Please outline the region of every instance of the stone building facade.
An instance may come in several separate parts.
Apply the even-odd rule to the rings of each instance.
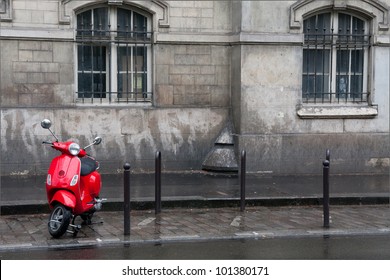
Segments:
[[[103,136],[103,143],[90,151],[100,159],[102,173],[116,173],[127,160],[135,171],[154,170],[155,151],[161,151],[164,170],[199,170],[222,131],[228,132],[236,162],[241,150],[247,151],[247,168],[249,172],[280,174],[314,174],[320,172],[326,149],[331,150],[332,170],[337,173],[387,173],[390,165],[389,122],[390,57],[389,0],[210,1],[62,0],[0,0],[1,175],[43,174],[55,152],[40,143],[50,137],[39,125],[43,118],[52,119],[54,131],[61,140],[71,138],[83,145],[97,135]]]

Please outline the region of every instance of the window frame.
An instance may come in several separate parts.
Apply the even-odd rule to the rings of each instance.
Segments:
[[[347,11],[331,10],[325,10],[306,16],[303,20],[303,30],[304,40],[303,47],[302,80],[301,95],[303,104],[328,104],[333,105],[341,103],[350,104],[371,104],[371,92],[369,78],[372,70],[371,65],[372,39],[371,23],[368,19]],[[322,57],[324,57],[327,51],[329,57],[327,63],[328,73],[327,71],[328,79],[327,83],[328,92],[318,93],[316,86],[317,72],[316,63],[313,59],[314,66],[304,60],[309,61],[309,52],[320,52]],[[352,52],[363,51],[362,84],[362,89],[360,93],[360,98],[355,98],[356,93],[350,92],[351,86],[350,80],[354,77],[358,76],[355,70],[352,76],[351,68],[353,63],[351,58]],[[339,54],[345,50],[348,54],[348,71],[345,75],[348,79],[348,90],[346,94],[340,98],[341,94],[337,89],[338,85],[338,79],[342,76],[339,68],[337,69],[340,64]],[[351,27],[355,18],[363,22],[363,34],[353,34],[353,31],[346,34],[339,33],[340,29],[339,19],[341,14],[348,15]],[[329,32],[324,31],[323,33],[315,31],[315,33],[305,31],[305,23],[314,17],[315,22],[320,15],[324,15],[329,14]],[[310,76],[314,76],[314,92],[307,91],[310,83]],[[362,45],[357,46],[359,36],[363,36]],[[317,44],[318,37],[322,37],[322,44]],[[304,69],[314,68],[314,74]],[[324,82],[325,72],[321,75],[323,83]],[[340,43],[344,35],[347,40]],[[355,38],[355,41],[348,41],[348,38]],[[315,44],[311,41],[314,37]],[[322,90],[326,86],[322,84]],[[355,44],[354,48],[349,45]],[[326,62],[323,58],[322,64]],[[315,55],[314,59],[318,59]],[[307,83],[305,86],[305,78]],[[350,95],[354,97],[348,97]]]
[[[75,102],[78,104],[101,104],[105,105],[112,104],[135,104],[139,103],[145,105],[153,103],[153,87],[152,80],[153,70],[152,65],[153,33],[152,29],[153,19],[151,14],[130,6],[96,5],[77,11],[75,14],[76,21],[75,36],[75,92]],[[86,73],[79,70],[79,57],[78,48],[81,46],[96,46],[105,48],[106,56],[105,81],[106,87],[104,96],[96,98],[94,96],[90,97],[85,97],[79,96],[79,73]],[[133,79],[135,75],[143,74],[146,75],[146,93],[128,91],[119,96],[118,87],[118,81],[120,73],[118,66],[118,49],[122,47],[127,47],[131,50],[135,48],[145,48],[144,61],[146,60],[146,70],[136,71],[133,67],[126,69],[129,76]],[[94,10],[101,8],[107,9],[107,15],[108,29],[101,32],[104,33],[109,33],[102,36],[93,34],[90,36],[84,36],[79,33],[78,24],[78,17],[82,14],[89,11],[92,13],[91,20],[93,24],[94,18]],[[133,34],[137,32],[133,27],[134,15],[136,13],[146,18],[146,30],[141,32],[143,40],[139,40],[140,36],[134,38],[130,36],[125,39],[117,34],[123,31],[118,30],[118,12],[120,8],[131,13],[131,29],[126,32]],[[92,24],[90,31],[84,31],[94,33],[96,29]],[[130,60],[134,62],[135,58],[131,53]],[[109,28],[114,25],[116,28]]]

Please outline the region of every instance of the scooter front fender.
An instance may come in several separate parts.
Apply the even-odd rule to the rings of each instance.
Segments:
[[[75,208],[76,204],[76,198],[73,194],[68,191],[62,190],[58,190],[54,195],[49,204],[52,208],[56,203],[60,203],[69,208],[73,210]]]

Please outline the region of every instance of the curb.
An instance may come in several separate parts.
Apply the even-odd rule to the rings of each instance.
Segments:
[[[213,208],[240,207],[240,199],[236,198],[226,199],[220,199],[216,198],[212,199],[178,199],[170,198],[162,201],[162,209],[167,208]],[[317,197],[268,197],[264,198],[247,198],[245,203],[247,207],[256,206],[274,207],[281,206],[317,206],[322,205],[324,199]],[[345,197],[342,196],[338,197],[330,197],[330,205],[373,205],[390,204],[390,196],[353,196]],[[29,203],[31,204],[17,205],[3,205],[0,207],[1,215],[39,214],[51,212],[50,211],[48,204],[41,204]],[[132,201],[129,207],[133,210],[150,210],[155,208],[155,201]],[[101,211],[123,211],[123,201],[108,201],[110,202],[105,202]]]

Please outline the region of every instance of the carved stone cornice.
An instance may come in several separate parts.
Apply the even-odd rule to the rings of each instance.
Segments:
[[[385,4],[377,0],[362,0],[358,1],[354,0],[326,0],[322,1],[310,0],[300,0],[290,6],[290,30],[299,30],[302,26],[302,22],[304,17],[310,13],[314,13],[318,11],[329,9],[338,10],[349,10],[358,12],[364,14],[373,19],[374,19],[377,24],[376,28],[380,31],[385,31],[389,30],[389,7]]]
[[[165,27],[169,27],[169,5],[166,1],[160,0],[143,1],[131,0],[115,0],[93,1],[88,1],[66,0],[59,0],[59,24],[70,24],[71,18],[70,11],[78,6],[84,6],[90,4],[102,3],[106,3],[109,5],[116,5],[118,6],[127,4],[132,5],[139,7],[143,7],[148,10],[154,13],[157,17],[158,27],[162,28]],[[73,4],[71,10],[66,6]]]

